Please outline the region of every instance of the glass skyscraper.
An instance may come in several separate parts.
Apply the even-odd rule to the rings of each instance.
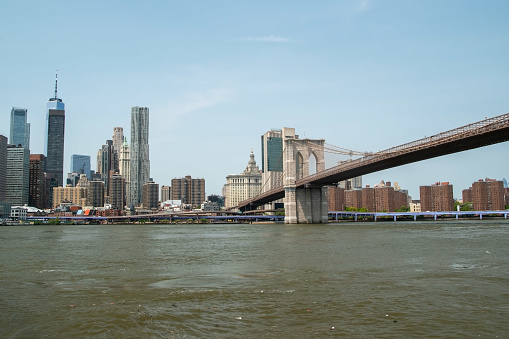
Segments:
[[[71,169],[70,167],[71,172],[75,172],[79,174],[85,174],[89,180],[91,177],[90,173],[91,167],[90,156],[86,155],[82,155],[74,154],[71,157]]]
[[[10,134],[9,143],[16,146],[21,145],[21,147],[28,149],[30,148],[30,125],[27,121],[27,109],[21,108],[12,107],[11,111],[10,130]]]
[[[142,191],[143,185],[149,181],[150,177],[150,171],[149,148],[148,140],[149,136],[149,109],[146,107],[136,107],[131,108],[131,133],[130,166],[130,204],[134,206],[139,205],[142,201]]]
[[[46,168],[47,178],[56,182],[56,186],[63,186],[64,143],[65,121],[65,104],[57,96],[57,81],[55,84],[55,94],[54,98],[50,98],[47,104],[47,122],[46,126],[45,143]]]

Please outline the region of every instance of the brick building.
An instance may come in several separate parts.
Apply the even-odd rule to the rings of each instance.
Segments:
[[[448,182],[436,182],[435,184],[428,186],[420,186],[420,193],[421,211],[454,211],[453,185]]]
[[[482,211],[485,210],[505,210],[505,191],[502,181],[498,181],[494,179],[490,179],[486,178],[485,180],[480,179],[479,181],[473,183],[472,186],[473,206],[474,210]]]
[[[345,210],[345,189],[340,187],[329,187],[328,190],[328,207],[329,211],[341,211]]]

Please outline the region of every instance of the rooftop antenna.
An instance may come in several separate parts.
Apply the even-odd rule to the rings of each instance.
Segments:
[[[55,86],[55,95],[54,99],[57,99],[57,86],[58,70],[56,70]]]

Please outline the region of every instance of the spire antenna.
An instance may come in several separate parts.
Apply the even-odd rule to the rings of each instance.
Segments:
[[[58,74],[58,70],[56,70],[55,86],[55,97],[53,98],[57,99],[58,98],[57,95],[57,86]]]

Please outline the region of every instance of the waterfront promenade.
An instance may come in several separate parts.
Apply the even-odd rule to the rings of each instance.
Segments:
[[[27,222],[46,222],[58,218],[60,221],[68,223],[137,223],[144,222],[165,224],[166,223],[231,223],[284,222],[284,215],[249,215],[233,213],[222,215],[213,215],[207,214],[201,213],[169,214],[156,214],[125,216],[106,217],[98,216],[69,216],[65,217],[43,216],[38,216],[28,217]],[[394,221],[403,220],[407,221],[453,219],[473,219],[500,218],[507,219],[509,214],[509,210],[502,210],[498,211],[454,211],[432,212],[367,212],[333,211],[328,213],[329,218],[329,222],[350,221],[377,221],[390,220]]]

